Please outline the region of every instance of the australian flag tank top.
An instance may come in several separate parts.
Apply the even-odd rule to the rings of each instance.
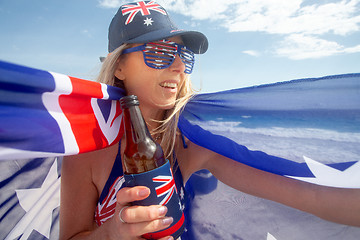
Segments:
[[[104,223],[114,215],[116,203],[116,195],[119,190],[124,187],[124,183],[125,181],[123,175],[124,175],[122,167],[120,148],[121,144],[119,144],[119,149],[110,174],[102,192],[98,201],[95,211],[95,221],[99,227],[101,225]],[[185,230],[183,234],[177,239],[185,240],[190,239],[194,239],[190,235],[186,228],[190,223],[190,219],[186,216],[189,209],[187,209],[188,197],[185,190],[182,176],[175,154],[174,155],[175,163],[174,161],[173,171],[176,187],[179,191],[179,195],[182,206],[185,216]],[[186,145],[183,146],[186,147]]]

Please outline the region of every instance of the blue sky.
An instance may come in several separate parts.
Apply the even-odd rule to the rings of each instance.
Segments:
[[[158,0],[167,10],[180,28],[200,31],[207,35],[210,44],[207,54],[198,56],[192,79],[196,88],[204,92],[210,92],[302,78],[360,72],[360,0],[325,0],[321,1],[305,0],[248,0]],[[99,56],[107,55],[107,28],[119,5],[129,1],[109,0],[74,0],[70,1],[50,0],[0,0],[0,60],[6,61],[86,79],[95,79],[100,67]]]

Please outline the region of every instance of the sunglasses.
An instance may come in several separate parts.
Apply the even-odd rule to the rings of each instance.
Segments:
[[[180,57],[180,58],[185,65],[185,69],[184,72],[191,75],[195,61],[195,57],[193,52],[184,46],[168,40],[161,40],[159,41],[146,43],[142,45],[135,47],[130,48],[123,50],[122,54],[133,53],[131,52],[142,51],[143,53],[144,61],[146,65],[152,68],[159,69],[164,69],[169,67],[173,63],[175,59],[177,53]]]

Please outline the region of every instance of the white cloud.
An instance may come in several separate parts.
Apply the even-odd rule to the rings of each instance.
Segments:
[[[360,17],[359,12],[360,4],[358,0],[343,0],[335,2],[323,3],[316,1],[310,5],[306,5],[306,0],[293,0],[289,1],[279,0],[229,0],[225,1],[211,0],[157,0],[167,9],[188,16],[195,20],[208,20],[215,21],[220,20],[218,23],[231,32],[254,31],[260,31],[275,34],[284,34],[301,33],[314,34],[333,33],[339,35],[345,35],[360,29]]]
[[[316,34],[333,33],[339,35],[345,35],[359,30],[360,18],[358,13],[359,9],[359,1],[344,1],[319,5],[314,4],[307,6],[302,6],[303,2],[302,0],[283,1],[279,0],[265,1],[267,0],[258,0],[256,1],[250,1],[244,4],[239,4],[235,15],[226,19],[224,26],[231,32],[252,31],[260,31],[273,34],[288,34],[297,33]]]
[[[93,36],[89,30],[85,29],[84,28],[81,32],[81,34],[84,34],[82,35],[89,37],[90,38],[94,37]]]
[[[158,0],[159,3],[164,6],[168,10],[177,12],[186,16],[188,16],[195,20],[221,20],[226,19],[229,15],[229,11],[232,5],[237,4],[238,0],[217,1],[213,0]]]
[[[243,52],[243,53],[248,55],[256,57],[260,56],[260,53],[258,51],[252,50],[246,50],[244,51]]]
[[[339,36],[344,37],[356,32],[360,31],[360,0],[339,0],[327,1],[291,0],[228,0],[224,1],[214,0],[156,0],[169,11],[176,12],[189,17],[189,22],[193,23],[197,20],[204,20],[211,21],[213,26],[219,26],[224,28],[231,32],[260,32],[282,36],[284,40],[276,52],[280,55],[288,57],[292,59],[300,59],[329,56],[340,53],[358,52],[358,46],[347,48],[333,41],[329,41],[325,39],[325,35]],[[130,1],[112,0],[100,0],[100,5],[104,7],[117,7],[122,4]],[[306,52],[301,53],[292,46],[297,46]],[[243,52],[250,55],[254,52]]]
[[[280,44],[280,47],[275,51],[279,56],[283,56],[292,59],[297,60],[313,58],[319,58],[333,55],[337,54],[352,53],[360,52],[360,45],[354,46],[356,47],[347,48],[337,43],[337,42],[325,40],[317,37],[312,36],[308,36],[301,34],[292,34],[286,37]]]
[[[260,31],[273,34],[286,34],[299,33],[314,34],[333,33],[339,35],[345,35],[360,30],[360,13],[359,15],[360,3],[358,0],[338,0],[337,2],[323,3],[316,1],[310,5],[305,5],[306,0],[293,0],[289,1],[281,0],[229,0],[225,1],[213,0],[156,0],[168,10],[176,12],[190,17],[194,20],[203,20],[218,21],[218,24],[232,32],[253,31]],[[116,0],[99,0],[100,5],[104,7],[117,7],[124,3],[132,1]]]
[[[131,2],[131,1],[115,0],[100,0],[98,1],[100,6],[102,7],[109,8],[117,8],[123,4],[127,2]]]
[[[344,49],[344,53],[355,53],[360,52],[360,45],[356,45],[358,46],[346,48]]]
[[[317,58],[329,56],[342,53],[359,52],[358,46],[347,48],[336,42],[324,39],[324,34],[329,34],[343,36],[359,31],[360,27],[360,2],[356,0],[344,0],[325,3],[314,1],[310,4],[304,0],[293,0],[289,1],[279,0],[231,0],[227,1],[209,0],[181,0],[179,1],[172,0],[168,1],[163,1],[167,8],[190,17],[195,20],[209,20],[216,24],[220,25],[230,32],[261,32],[283,36],[284,38],[275,53],[279,55],[292,59],[298,59]],[[248,50],[243,53],[253,56],[259,56],[260,53],[250,50]]]

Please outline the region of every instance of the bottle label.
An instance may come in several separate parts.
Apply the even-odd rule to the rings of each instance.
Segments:
[[[144,200],[138,201],[133,202],[133,205],[149,206],[150,205],[165,205],[168,209],[167,216],[171,216],[174,220],[172,224],[166,229],[157,232],[151,233],[146,234],[141,237],[148,239],[158,239],[167,236],[171,235],[175,239],[181,235],[184,229],[184,215],[182,211],[182,207],[181,203],[179,199],[178,191],[176,187],[172,171],[170,165],[169,160],[165,164],[160,167],[150,171],[138,174],[124,174],[125,182],[126,187],[142,186],[146,186],[150,188],[151,192],[150,196]]]

